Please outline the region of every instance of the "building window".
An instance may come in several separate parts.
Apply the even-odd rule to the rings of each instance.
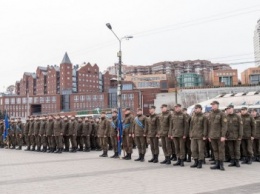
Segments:
[[[49,103],[50,101],[50,97],[46,97],[46,103]]]
[[[55,103],[56,101],[56,96],[53,96],[52,98],[52,102]]]
[[[22,103],[25,104],[27,103],[27,99],[25,98],[26,97],[22,98]]]
[[[44,103],[44,97],[40,97],[40,103]]]
[[[74,97],[74,101],[77,102],[79,101],[79,98],[76,94]]]

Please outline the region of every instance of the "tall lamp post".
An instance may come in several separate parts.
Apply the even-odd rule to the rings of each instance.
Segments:
[[[119,59],[118,69],[117,74],[117,83],[118,81],[117,88],[117,104],[118,108],[121,108],[121,102],[122,98],[121,100],[122,90],[122,58],[121,43],[123,39],[129,40],[130,39],[134,37],[132,36],[125,36],[121,38],[119,38],[113,30],[111,25],[112,24],[108,23],[106,25],[108,29],[112,31],[112,32],[118,40],[119,42],[119,53],[118,51],[117,55]]]

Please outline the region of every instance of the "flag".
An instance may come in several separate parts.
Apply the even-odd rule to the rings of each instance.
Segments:
[[[123,130],[122,117],[121,112],[121,108],[118,108],[118,127],[117,125],[118,131],[118,153],[120,157],[121,154],[121,148],[122,142]]]
[[[8,117],[7,113],[5,113],[5,118],[4,123],[5,127],[4,132],[4,139],[5,141],[8,135],[9,124]]]

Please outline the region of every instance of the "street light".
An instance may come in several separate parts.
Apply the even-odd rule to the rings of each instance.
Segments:
[[[123,39],[129,40],[130,39],[134,37],[132,36],[125,36],[121,38],[120,39],[112,29],[112,27],[110,23],[107,23],[106,25],[108,29],[112,31],[112,32],[118,40],[119,42],[119,51],[117,55],[119,59],[118,69],[117,76],[117,83],[118,81],[117,90],[117,104],[118,108],[121,108],[121,101],[122,85],[122,58],[121,43]]]

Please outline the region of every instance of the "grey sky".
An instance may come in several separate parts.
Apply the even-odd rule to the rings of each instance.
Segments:
[[[73,64],[80,64],[84,62],[97,63],[102,71],[117,61],[118,42],[110,31],[106,28],[105,23],[110,22],[115,32],[120,36],[133,35],[134,39],[122,43],[123,55],[123,63],[134,65],[149,65],[157,62],[169,60],[182,60],[207,59],[217,62],[235,63],[241,61],[253,61],[253,36],[255,25],[260,16],[260,0],[152,0],[98,0],[94,1],[76,0],[0,0],[0,59],[1,63],[0,78],[0,92],[7,86],[13,84],[22,77],[24,71],[33,72],[37,66],[51,65],[60,63],[66,50]],[[254,64],[232,66],[241,70],[254,65]]]

